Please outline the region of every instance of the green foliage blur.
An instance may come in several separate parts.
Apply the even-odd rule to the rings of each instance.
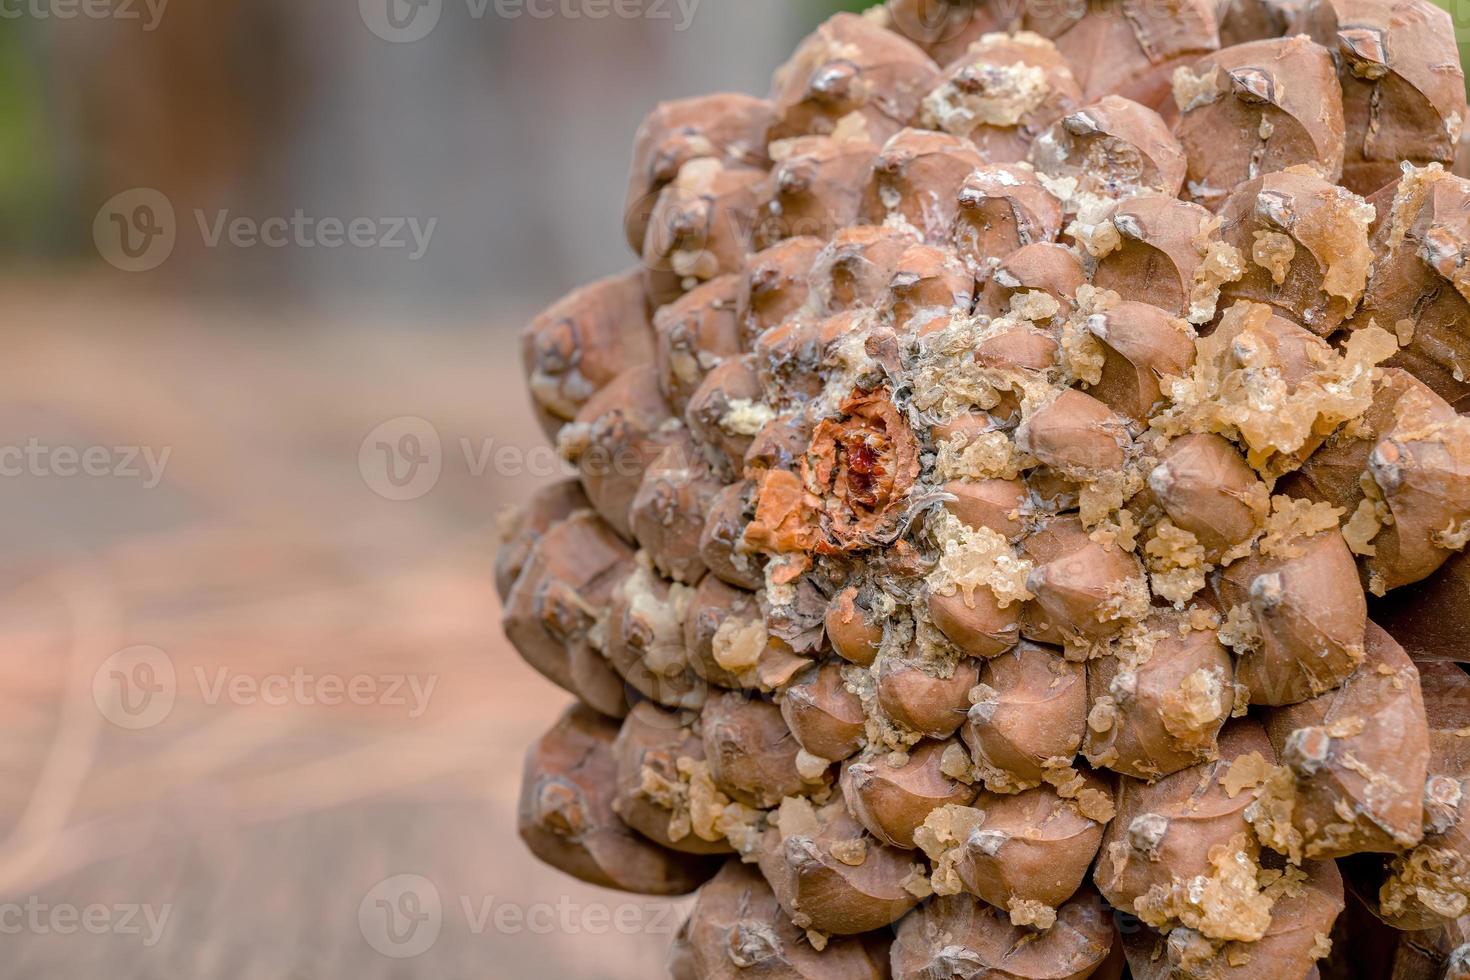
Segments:
[[[1436,5],[1448,11],[1451,15],[1454,25],[1462,65],[1470,66],[1470,5],[1463,0],[1432,0]],[[1467,78],[1467,92],[1470,92],[1470,78]]]
[[[52,239],[42,222],[54,202],[59,185],[58,162],[46,157],[52,142],[46,138],[43,104],[43,77],[26,46],[26,32],[22,26],[8,24],[0,35],[0,248],[20,242],[46,241]]]

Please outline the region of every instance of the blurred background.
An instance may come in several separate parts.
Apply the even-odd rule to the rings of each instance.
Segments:
[[[866,4],[785,0],[0,0],[0,733],[0,977],[231,978],[644,978],[656,976],[684,906],[587,888],[532,861],[513,833],[521,755],[569,700],[522,665],[500,635],[491,574],[499,513],[557,474],[523,396],[515,337],[526,318],[574,286],[632,264],[620,230],[626,170],[634,128],[656,101],[724,89],[760,93],[799,38],[836,9]],[[382,446],[412,446],[436,461],[405,485],[387,478]]]
[[[525,319],[573,286],[632,264],[619,229],[634,128],[657,100],[726,89],[760,92],[797,40],[840,5],[812,0],[386,0],[0,0],[0,590],[0,977],[241,978],[656,977],[683,906],[587,888],[534,862],[514,835],[514,806],[523,752],[569,700],[521,664],[500,635],[492,575],[499,512],[557,474],[522,392],[515,338]],[[412,436],[439,461],[407,488],[387,481],[378,447]]]

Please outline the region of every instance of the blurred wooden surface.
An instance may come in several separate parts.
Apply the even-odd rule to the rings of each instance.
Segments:
[[[592,889],[537,865],[514,837],[514,807],[522,753],[568,700],[521,664],[500,635],[491,573],[498,512],[539,482],[525,475],[477,473],[461,447],[541,446],[516,377],[513,325],[314,323],[131,294],[97,284],[47,280],[4,283],[6,356],[0,362],[0,446],[145,447],[171,453],[157,488],[123,477],[0,476],[5,545],[0,570],[0,977],[383,978],[655,977],[677,918],[664,903]],[[403,415],[429,420],[444,442],[443,474],[432,491],[413,501],[389,501],[373,491],[359,466],[359,445],[376,426]],[[113,653],[142,644],[164,651],[177,673],[177,701],[165,720],[146,730],[124,730],[105,718],[93,695],[94,675]],[[420,716],[399,704],[325,705],[297,696],[280,706],[214,693],[202,678],[402,678],[435,684]],[[375,884],[397,874],[429,880],[442,900],[442,932],[415,958],[387,957],[371,946],[358,910]],[[122,929],[61,933],[46,916],[9,928],[34,908],[145,905],[171,914],[156,946]]]

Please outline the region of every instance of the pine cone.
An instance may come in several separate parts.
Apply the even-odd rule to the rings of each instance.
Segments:
[[[510,639],[533,666],[580,700],[528,756],[521,833],[541,858],[594,884],[667,895],[704,887],[669,959],[674,977],[1120,978],[1299,979],[1366,975],[1337,921],[1345,906],[1464,974],[1470,883],[1470,430],[1470,182],[1451,174],[1467,104],[1449,16],[1424,0],[1093,0],[1090,4],[894,0],[865,14],[832,17],[778,71],[768,100],[725,94],[661,105],[639,129],[626,228],[643,268],[579,290],[532,322],[524,346],[535,409],[581,477],[531,500],[496,566]]]

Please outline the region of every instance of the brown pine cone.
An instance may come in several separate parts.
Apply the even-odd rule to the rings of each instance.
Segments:
[[[1237,980],[1367,976],[1353,936],[1394,934],[1456,980],[1470,968],[1470,673],[1470,420],[1470,182],[1450,172],[1467,108],[1449,17],[1425,0],[1109,0],[1049,5],[1021,0],[891,0],[882,8],[828,20],[778,72],[768,100],[726,94],[662,105],[638,133],[627,231],[646,268],[578,291],[532,322],[524,346],[535,407],[580,478],[547,489],[510,528],[496,574],[510,639],[533,666],[583,701],[529,755],[522,834],[544,860],[596,884],[665,895],[704,886],[669,960],[677,979],[846,977]]]

